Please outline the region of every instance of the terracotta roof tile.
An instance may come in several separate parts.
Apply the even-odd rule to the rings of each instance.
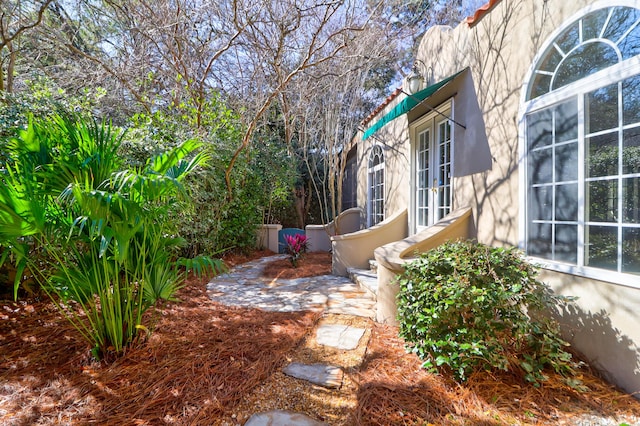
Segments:
[[[501,0],[490,0],[485,4],[477,9],[473,16],[468,17],[462,22],[466,22],[470,26],[474,25],[479,20],[486,14],[490,11],[492,7]]]
[[[391,94],[378,106],[362,121],[362,125],[366,125],[370,121],[402,92],[402,88],[399,87]]]

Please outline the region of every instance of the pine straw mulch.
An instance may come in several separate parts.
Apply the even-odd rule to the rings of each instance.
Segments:
[[[538,389],[525,382],[523,377],[508,373],[478,373],[470,377],[467,383],[460,385],[441,376],[430,374],[420,368],[421,362],[416,356],[405,352],[404,343],[398,336],[398,328],[377,324],[373,328],[366,356],[360,370],[356,374],[359,385],[357,410],[346,424],[371,425],[480,425],[486,426],[547,424],[552,425],[576,425],[578,421],[591,416],[618,419],[640,419],[640,402],[631,396],[620,391],[600,378],[596,373],[584,367],[580,371],[583,384],[589,388],[588,392],[580,393],[565,385],[560,376],[547,372],[549,379]]]
[[[331,274],[331,254],[323,252],[315,252],[313,253],[306,253],[298,263],[297,267],[293,268],[291,262],[288,258],[274,260],[266,264],[262,274],[265,277],[279,279],[286,279],[301,278]]]
[[[180,303],[168,303],[159,309],[157,327],[147,342],[128,351],[120,360],[101,364],[89,361],[87,345],[49,303],[36,301],[0,302],[0,425],[55,424],[157,425],[164,424],[194,425],[237,424],[257,409],[252,400],[264,390],[261,400],[284,399],[305,401],[304,392],[328,407],[342,403],[346,409],[334,409],[332,413],[314,412],[315,417],[327,419],[333,425],[493,425],[575,424],[585,414],[619,418],[640,415],[640,402],[609,385],[587,369],[581,370],[583,382],[592,390],[586,393],[576,393],[554,375],[540,388],[534,388],[515,375],[482,373],[471,377],[463,386],[443,377],[425,373],[415,355],[405,354],[403,341],[397,337],[397,328],[370,323],[372,330],[361,365],[347,360],[345,386],[336,392],[321,392],[284,376],[280,370],[288,360],[311,361],[319,349],[309,345],[309,336],[320,318],[314,313],[272,313],[255,310],[226,307],[211,301],[206,295],[205,281],[192,280],[179,294]],[[256,254],[226,259],[231,264],[255,258]],[[339,354],[330,354],[332,363],[340,365]]]
[[[318,313],[274,313],[255,310],[225,307],[210,300],[206,295],[205,282],[193,280],[179,293],[180,303],[168,303],[156,313],[159,317],[156,329],[146,343],[130,350],[121,358],[113,362],[100,364],[89,360],[87,344],[80,340],[76,332],[48,302],[0,302],[0,425],[56,424],[71,424],[142,425],[173,424],[207,425],[238,403],[243,396],[282,366],[286,356],[304,337],[317,320]]]

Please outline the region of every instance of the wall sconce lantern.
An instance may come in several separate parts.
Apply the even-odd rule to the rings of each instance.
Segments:
[[[427,85],[431,83],[432,75],[432,69],[426,66],[423,61],[416,59],[414,62],[411,73],[406,78],[408,86],[408,90],[410,94],[414,94],[418,92],[424,88],[425,82]]]

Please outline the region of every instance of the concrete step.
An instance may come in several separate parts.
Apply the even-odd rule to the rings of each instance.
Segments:
[[[377,301],[377,273],[370,270],[353,268],[348,268],[347,272],[348,272],[350,279],[355,283],[361,288],[365,290]]]
[[[370,259],[369,261],[369,265],[370,271],[374,273],[375,274],[377,274],[378,263],[377,262],[375,259]]]

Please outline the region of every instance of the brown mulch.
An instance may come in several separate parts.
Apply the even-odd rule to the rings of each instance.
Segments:
[[[516,375],[483,373],[473,376],[464,386],[422,370],[418,358],[404,351],[404,343],[397,335],[397,327],[374,324],[362,364],[345,363],[348,384],[339,390],[323,393],[285,377],[279,371],[288,360],[305,360],[318,351],[309,347],[309,334],[319,319],[315,313],[273,313],[257,310],[225,307],[210,300],[206,295],[205,280],[191,280],[178,296],[182,301],[166,304],[157,310],[158,324],[147,342],[131,349],[120,359],[107,364],[90,361],[87,344],[79,339],[78,334],[47,301],[0,301],[0,425],[56,424],[157,425],[185,425],[240,424],[234,420],[245,419],[255,408],[254,399],[262,390],[277,389],[277,393],[260,396],[265,400],[272,398],[305,400],[299,392],[312,392],[306,400],[315,399],[318,404],[333,407],[334,413],[316,413],[316,417],[330,419],[332,425],[429,425],[576,424],[575,418],[584,414],[594,414],[612,417],[640,416],[640,402],[614,388],[587,369],[581,370],[583,382],[591,391],[579,394],[554,376],[540,388],[533,388]],[[312,268],[314,255],[293,274],[326,274],[331,264],[325,253]],[[268,273],[283,277],[294,268],[282,262]],[[230,266],[261,255],[233,255],[225,260]]]
[[[226,265],[226,266],[230,268],[234,266],[254,260],[269,256],[276,255],[273,251],[266,249],[260,250],[254,250],[248,253],[244,252],[240,252],[230,251],[225,253],[222,257],[222,259]]]
[[[87,344],[79,339],[77,332],[46,302],[0,302],[0,424],[6,425],[95,423],[113,425],[136,424],[174,424],[207,425],[236,405],[243,396],[282,366],[287,354],[301,341],[316,322],[318,313],[276,313],[228,307],[212,302],[206,295],[204,281],[192,281],[178,295],[183,302],[167,304],[155,313],[160,317],[156,329],[146,344],[129,350],[122,358],[110,364],[89,362]]]
[[[363,364],[356,374],[359,382],[357,407],[347,424],[370,425],[481,425],[489,426],[507,425],[575,425],[581,416],[588,415],[621,419],[640,416],[640,402],[633,397],[620,391],[600,378],[596,373],[586,368],[580,369],[582,383],[589,388],[589,392],[578,392],[566,385],[560,376],[552,372],[545,372],[550,378],[538,388],[526,383],[522,377],[506,372],[495,373],[485,372],[473,374],[465,384],[460,385],[444,377],[428,373],[421,368],[421,362],[415,355],[405,353],[404,341],[398,337],[398,327],[375,324]]]
[[[266,264],[263,273],[263,277],[285,279],[302,278],[320,275],[331,274],[331,253],[317,252],[315,253],[306,253],[298,262],[297,267],[293,268],[291,262],[288,258],[275,260]]]

